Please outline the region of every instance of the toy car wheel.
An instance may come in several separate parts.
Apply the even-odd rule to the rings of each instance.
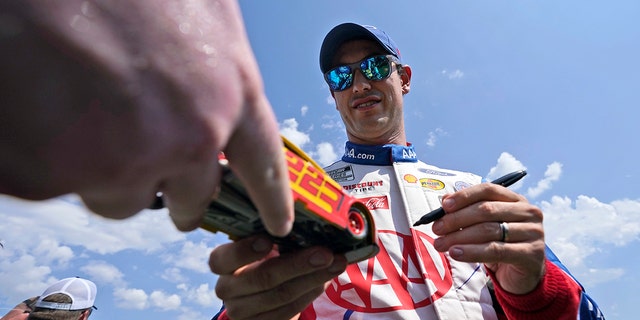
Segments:
[[[352,208],[349,212],[349,221],[348,230],[354,238],[359,239],[363,239],[367,236],[368,232],[368,224],[362,212],[356,208]]]

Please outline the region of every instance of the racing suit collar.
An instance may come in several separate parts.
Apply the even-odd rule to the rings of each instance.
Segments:
[[[345,153],[342,158],[343,161],[351,163],[370,165],[391,165],[395,162],[418,162],[417,157],[413,145],[409,143],[405,146],[392,144],[380,145],[360,145],[347,141],[345,147]]]

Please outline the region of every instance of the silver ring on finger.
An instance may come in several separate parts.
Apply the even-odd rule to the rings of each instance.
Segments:
[[[506,222],[502,222],[499,226],[500,226],[501,234],[501,242],[508,242],[509,234],[509,228],[507,223]]]

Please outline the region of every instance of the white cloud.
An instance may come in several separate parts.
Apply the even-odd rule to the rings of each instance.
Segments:
[[[439,137],[446,136],[447,132],[440,128],[436,128],[434,131],[430,131],[428,134],[428,138],[426,142],[426,145],[430,147],[435,147],[436,143],[439,138]]]
[[[280,133],[297,146],[301,148],[310,141],[309,135],[305,133],[298,130],[298,123],[295,118],[291,118],[283,121],[280,127]]]
[[[309,109],[309,107],[305,105],[303,106],[302,106],[300,111],[302,116],[305,116],[307,113]]]
[[[134,249],[152,252],[163,248],[166,243],[176,242],[185,238],[185,234],[180,232],[176,229],[168,216],[167,210],[145,210],[130,218],[122,220],[110,220],[96,215],[77,205],[55,199],[41,202],[30,202],[0,195],[0,218],[7,222],[0,226],[0,232],[7,241],[23,249],[34,250],[44,242],[49,242],[50,247],[56,244],[70,246],[79,246],[89,251],[102,254],[115,253],[125,249]],[[59,259],[69,254],[62,249],[56,249],[61,255]],[[30,234],[29,238],[23,235]]]
[[[142,310],[148,308],[148,296],[143,289],[137,289],[119,288],[114,290],[113,295],[114,295],[115,303],[118,307],[125,309],[131,309]]]
[[[117,267],[111,264],[104,261],[91,261],[86,265],[80,268],[85,273],[94,281],[101,283],[107,283],[117,285],[123,285],[124,283],[123,279],[124,275]]]
[[[550,202],[542,201],[541,206],[546,214],[545,218],[551,223],[556,221],[558,229],[558,240],[576,239],[591,242],[596,241],[621,246],[636,239],[640,233],[640,201],[634,200],[618,200],[609,204],[600,202],[597,198],[580,195],[574,202],[566,197],[553,196]]]
[[[328,105],[332,105],[335,106],[335,100],[331,94],[329,92],[329,94],[326,98],[326,102]]]
[[[167,281],[175,283],[185,282],[187,281],[187,277],[186,276],[182,274],[182,270],[176,267],[172,267],[170,268],[165,269],[161,276],[161,278]]]
[[[141,250],[149,253],[164,249],[167,244],[185,240],[186,234],[178,231],[169,218],[167,209],[161,210],[145,210],[130,218],[123,220],[110,220],[99,217],[96,218],[102,220],[96,226],[98,230],[92,230],[95,234],[96,239],[86,239],[90,245],[89,249],[101,253],[112,253],[127,249]],[[105,241],[111,241],[111,243],[105,243]],[[127,232],[122,232],[122,230],[127,230]]]
[[[153,211],[147,210],[131,218],[119,221],[105,219],[91,213],[68,197],[39,202],[25,201],[6,196],[0,196],[0,234],[3,240],[4,249],[0,250],[0,288],[16,288],[0,292],[0,301],[6,301],[10,304],[41,293],[47,286],[60,278],[68,276],[84,276],[83,272],[98,282],[123,284],[122,273],[114,266],[101,261],[95,255],[114,254],[124,250],[138,251],[141,255],[163,249],[169,244],[185,239],[186,235],[176,230],[168,216],[166,210]],[[84,265],[86,258],[93,259]]]
[[[153,291],[149,296],[149,300],[151,305],[165,311],[168,310],[175,310],[179,308],[181,304],[181,299],[178,295],[174,294],[169,295],[161,291]]]
[[[216,306],[222,304],[221,300],[216,296],[214,288],[209,288],[209,283],[205,283],[195,287],[190,287],[184,283],[176,287],[183,291],[183,295],[190,301],[192,301],[204,307]]]
[[[26,298],[38,295],[44,291],[48,286],[57,279],[51,278],[51,268],[44,265],[40,265],[35,257],[29,254],[24,254],[12,259],[7,259],[13,255],[5,250],[0,249],[0,285],[3,300],[12,306],[16,304],[16,301],[21,301]]]
[[[599,277],[588,277],[594,271],[587,268],[585,261],[589,256],[605,250],[607,246],[624,246],[640,238],[640,200],[619,200],[608,203],[601,202],[595,198],[581,195],[574,201],[566,197],[553,196],[550,201],[542,201],[539,206],[545,214],[544,226],[547,243],[569,269],[584,283],[595,283],[603,280]],[[624,272],[621,268],[599,270],[609,279],[621,276]]]
[[[51,264],[58,263],[64,265],[74,257],[74,254],[71,248],[67,246],[61,245],[54,239],[49,238],[47,239],[43,239],[33,250],[33,254],[39,257],[40,261],[45,264]]]
[[[344,129],[344,124],[341,119],[330,116],[325,116],[323,117],[323,121],[321,124],[321,128],[327,130],[331,129],[342,130]]]
[[[335,161],[338,157],[331,144],[327,142],[323,142],[316,145],[316,150],[314,154],[314,159],[322,166],[326,166],[330,164]]]
[[[201,273],[209,273],[208,262],[209,254],[213,248],[208,246],[203,242],[195,243],[191,241],[187,241],[183,243],[181,250],[177,254],[169,253],[165,254],[163,258],[166,263],[171,263],[176,267],[185,269]]]
[[[518,160],[512,155],[506,152],[502,152],[498,159],[496,166],[492,167],[486,177],[486,179],[490,181],[495,179],[503,175],[514,171],[521,170],[526,170],[526,167]],[[522,180],[509,187],[513,190],[519,189],[522,184]]]
[[[547,166],[547,170],[545,171],[544,178],[538,182],[536,186],[528,188],[527,192],[527,196],[531,198],[535,198],[552,187],[552,182],[556,181],[560,178],[562,171],[562,164],[558,162],[554,162]]]
[[[426,144],[430,147],[434,147],[436,142],[436,137],[434,132],[429,132],[428,134],[428,138]]]
[[[449,79],[453,79],[452,80],[456,79],[460,79],[464,77],[464,72],[458,69],[451,71],[449,71],[445,69],[441,73]]]
[[[203,319],[207,319],[211,318],[213,314],[217,313],[218,310],[213,308],[206,310],[210,312],[209,314],[205,315],[201,313],[194,310],[188,309],[184,308],[186,309],[180,310],[183,312],[175,319],[178,320],[184,320]],[[210,307],[212,306],[207,306]]]
[[[579,279],[580,283],[592,285],[599,283],[606,283],[613,280],[618,279],[625,274],[625,270],[620,268],[596,269],[591,268],[581,274]]]

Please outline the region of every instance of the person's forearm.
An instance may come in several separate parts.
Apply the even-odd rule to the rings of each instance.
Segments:
[[[27,319],[29,314],[32,310],[31,306],[35,301],[39,297],[34,297],[27,299],[17,305],[0,319],[1,320],[22,320]]]
[[[492,279],[495,285],[495,290],[498,301],[509,319],[529,319],[533,320],[538,319],[576,319],[580,302],[581,288],[573,279],[554,264],[547,260],[545,263],[546,272],[538,286],[532,292],[522,295],[517,295],[511,294],[503,290],[496,281],[495,277],[491,274]]]

